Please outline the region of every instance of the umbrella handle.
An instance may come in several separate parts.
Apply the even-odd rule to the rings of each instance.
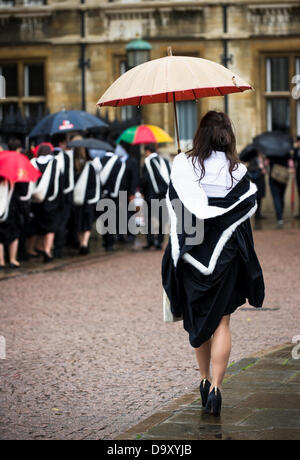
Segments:
[[[179,131],[178,122],[177,111],[175,95],[175,92],[173,92],[173,104],[174,108],[175,122],[176,134],[177,140],[177,144],[178,154],[181,153],[181,148],[180,144]]]

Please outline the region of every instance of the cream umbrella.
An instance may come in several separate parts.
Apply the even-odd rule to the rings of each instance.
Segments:
[[[205,59],[185,56],[173,56],[169,46],[168,56],[141,64],[126,72],[112,84],[98,101],[97,106],[112,106],[116,107],[128,105],[140,106],[155,103],[173,103],[174,107],[178,151],[180,152],[180,145],[176,105],[176,101],[193,100],[205,97],[222,96],[232,93],[237,93],[253,89],[250,85],[230,70],[219,64]]]

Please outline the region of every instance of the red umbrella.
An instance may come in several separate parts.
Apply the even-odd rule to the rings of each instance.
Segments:
[[[35,182],[41,175],[40,171],[32,165],[28,158],[24,155],[20,153],[13,151],[2,151],[0,154],[0,176],[5,178],[13,182]]]

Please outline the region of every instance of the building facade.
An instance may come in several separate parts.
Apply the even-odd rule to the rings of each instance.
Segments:
[[[0,99],[0,126],[7,128],[13,117],[26,119],[31,125],[47,110],[52,112],[65,109],[79,109],[83,107],[92,113],[96,113],[96,102],[106,89],[126,68],[126,44],[138,35],[152,45],[151,59],[166,56],[167,46],[172,46],[173,54],[196,56],[227,64],[229,68],[253,85],[255,91],[228,96],[228,112],[234,123],[240,150],[257,134],[266,130],[279,129],[290,132],[292,136],[300,135],[300,100],[295,92],[295,76],[300,74],[300,1],[254,0],[236,0],[219,2],[215,0],[110,0],[0,0],[0,74],[6,78],[6,99]],[[211,108],[224,109],[224,98],[208,98],[197,102],[183,102],[178,105],[180,132],[184,145],[189,145],[201,115]],[[174,125],[172,105],[145,106],[142,111],[143,122],[157,124],[174,136]],[[112,120],[116,117],[123,119],[131,115],[129,109],[102,108],[100,114]]]

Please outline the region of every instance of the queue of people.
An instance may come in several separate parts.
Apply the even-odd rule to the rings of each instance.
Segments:
[[[19,268],[18,252],[22,259],[42,257],[45,263],[61,257],[67,242],[77,246],[81,256],[89,253],[89,242],[92,228],[99,214],[95,207],[101,198],[109,198],[114,201],[117,207],[117,217],[127,210],[118,208],[118,197],[121,192],[126,192],[128,203],[135,198],[136,192],[140,190],[146,200],[156,197],[164,197],[170,178],[170,164],[157,153],[154,145],[145,146],[146,158],[143,173],[139,174],[138,162],[127,152],[125,142],[118,145],[115,152],[107,152],[103,155],[92,157],[89,149],[82,147],[69,149],[65,134],[54,135],[51,141],[43,143],[33,150],[32,164],[40,171],[41,175],[37,182],[11,184],[3,178],[0,178],[1,193],[0,208],[0,269],[6,268],[5,259],[9,260],[9,268]],[[128,229],[127,234],[119,232],[117,222],[117,231],[103,234],[103,245],[106,251],[113,251],[117,242],[133,241],[135,237]],[[160,221],[158,236],[147,236],[145,250],[153,246],[161,250],[163,239],[162,223]],[[18,140],[12,138],[7,149],[21,152],[22,146]],[[163,220],[161,214],[158,219]]]

